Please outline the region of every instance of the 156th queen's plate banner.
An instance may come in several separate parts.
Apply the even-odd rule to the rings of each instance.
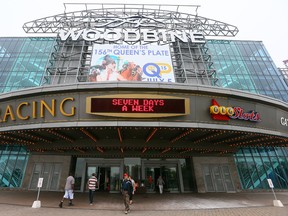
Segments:
[[[128,45],[106,44],[93,44],[93,50],[89,78],[89,82],[106,81],[134,81],[157,82],[175,82],[175,80],[169,47],[169,45],[164,45],[160,46],[154,45]],[[112,68],[109,73],[109,68]]]

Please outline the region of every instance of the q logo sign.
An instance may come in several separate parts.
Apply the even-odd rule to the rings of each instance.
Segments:
[[[162,76],[162,74],[167,74],[171,72],[172,70],[172,68],[170,64],[164,63],[147,63],[143,66],[143,70],[144,74],[148,76],[149,77],[154,77],[161,78]]]

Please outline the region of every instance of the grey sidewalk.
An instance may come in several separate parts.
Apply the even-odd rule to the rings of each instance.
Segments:
[[[279,208],[269,206],[271,207],[257,207],[237,208],[215,209],[190,210],[186,210],[160,211],[155,210],[147,211],[133,210],[127,215],[140,216],[149,216],[153,215],[160,216],[215,216],[288,216],[288,207]],[[79,209],[75,208],[71,209],[66,209],[52,208],[42,207],[39,209],[34,209],[30,207],[26,206],[19,206],[3,204],[0,204],[1,212],[0,210],[0,215],[3,216],[11,215],[12,216],[71,216],[75,215],[80,216],[95,216],[99,215],[103,216],[121,216],[125,215],[123,211],[113,210],[105,210]]]
[[[237,193],[233,194],[221,193],[191,194],[139,194],[135,195],[134,203],[131,207],[131,214],[136,215],[151,215],[180,216],[184,215],[209,216],[256,216],[275,215],[288,216],[288,192],[277,193],[277,198],[285,205],[282,208],[273,206],[273,193],[254,193]],[[51,215],[55,216],[78,215],[84,216],[97,215],[105,215],[110,216],[124,215],[124,205],[120,194],[96,193],[95,197],[96,203],[92,206],[88,205],[88,193],[75,193],[74,207],[68,207],[66,202],[61,210],[58,206],[59,202],[64,193],[56,192],[41,192],[39,200],[41,201],[42,207],[39,209],[30,208],[38,195],[36,191],[0,191],[0,215],[30,216],[39,215],[47,216]]]

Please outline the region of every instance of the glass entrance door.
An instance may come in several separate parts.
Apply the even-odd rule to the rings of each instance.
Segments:
[[[154,192],[156,188],[155,187],[156,183],[155,176],[155,169],[159,169],[161,168],[147,167],[145,169],[145,174],[146,178],[145,181],[146,191],[149,192]]]
[[[178,172],[176,164],[172,164],[168,165],[168,163],[166,166],[150,165],[149,167],[145,167],[145,181],[146,191],[149,192],[158,192],[157,181],[160,175],[161,175],[165,183],[163,189],[164,187],[164,192],[179,192],[179,179]]]
[[[164,167],[162,171],[162,178],[164,179],[165,183],[164,187],[164,191],[166,190],[170,192],[177,192],[179,191],[179,187],[178,180],[179,179],[176,166],[175,167],[171,166],[173,167]]]
[[[88,180],[92,175],[92,173],[96,173],[97,178],[98,182],[97,186],[97,190],[101,191],[112,192],[119,191],[120,173],[120,167],[105,167],[92,165],[88,165],[86,173],[86,183]]]
[[[110,189],[110,175],[111,171],[110,167],[98,167],[97,173],[96,173],[98,181],[99,191],[108,191],[109,193]]]

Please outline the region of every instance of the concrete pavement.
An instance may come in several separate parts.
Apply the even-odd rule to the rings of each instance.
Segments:
[[[136,194],[134,198],[134,202],[131,206],[131,215],[147,216],[152,214],[162,216],[184,216],[188,215],[205,216],[267,216],[288,215],[288,192],[276,193],[277,197],[284,205],[284,207],[273,207],[273,194],[269,192],[265,193],[258,192],[252,193],[245,193],[216,193],[196,194],[192,193],[186,194]],[[0,191],[0,216],[4,215],[23,216],[32,216],[36,215],[47,216],[51,215],[55,216],[78,215],[84,216],[99,215],[115,216],[120,215],[124,215],[124,205],[120,194],[112,194],[96,192],[95,197],[95,204],[90,206],[88,202],[88,193],[75,193],[74,206],[69,207],[66,202],[61,210],[58,206],[59,202],[63,195],[61,192],[41,192],[39,197],[42,207],[38,209],[30,208],[38,195],[36,191]]]

